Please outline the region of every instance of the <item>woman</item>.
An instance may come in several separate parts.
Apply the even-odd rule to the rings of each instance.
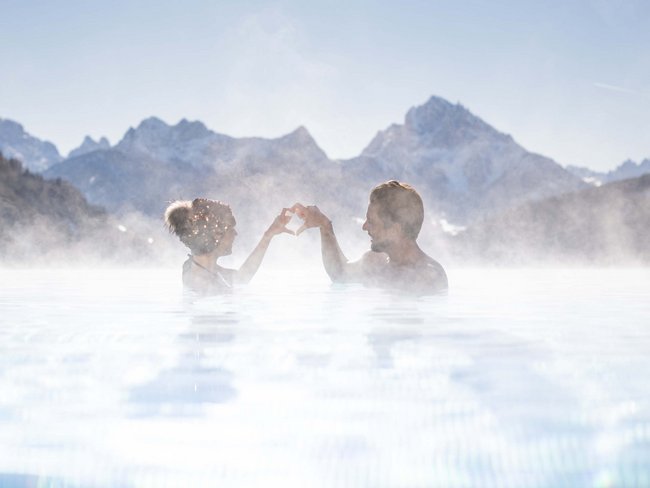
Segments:
[[[248,283],[257,271],[273,236],[282,233],[294,233],[285,227],[291,219],[290,211],[285,208],[274,220],[250,255],[238,270],[225,268],[217,264],[217,258],[232,253],[232,245],[237,233],[235,229],[236,221],[229,206],[219,201],[200,198],[190,201],[175,201],[165,211],[165,223],[170,231],[178,236],[191,252],[183,265],[183,283],[192,290],[205,293],[212,293],[227,290],[235,283]]]

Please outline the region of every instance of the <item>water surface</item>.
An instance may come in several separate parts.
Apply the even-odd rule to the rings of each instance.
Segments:
[[[0,270],[0,486],[94,486],[473,487],[572,487],[650,487],[650,270],[450,270],[449,296],[411,298],[352,285],[332,286],[319,273],[261,272],[251,285],[221,297],[200,298],[181,291],[179,270],[48,270]]]

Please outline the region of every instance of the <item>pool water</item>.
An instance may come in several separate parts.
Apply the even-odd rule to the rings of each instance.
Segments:
[[[321,270],[263,270],[250,285],[227,295],[201,298],[181,290],[179,269],[0,270],[0,486],[141,487],[191,486],[378,487],[649,487],[650,479],[650,269],[590,269],[448,270],[451,289],[447,296],[411,298],[353,285],[330,286]]]

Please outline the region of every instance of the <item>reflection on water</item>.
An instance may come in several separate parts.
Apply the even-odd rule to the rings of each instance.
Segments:
[[[190,316],[190,330],[179,335],[177,343],[179,354],[177,363],[171,368],[160,371],[154,379],[131,389],[128,401],[137,406],[132,415],[143,416],[169,415],[174,416],[201,415],[200,404],[228,402],[236,396],[236,391],[232,385],[233,373],[223,368],[213,367],[206,363],[206,348],[234,340],[237,321],[236,317],[216,315]],[[220,331],[220,327],[226,325],[230,330]]]
[[[0,486],[441,486],[575,487],[580,486],[650,486],[650,332],[648,328],[650,275],[646,270],[452,271],[452,289],[447,297],[408,298],[353,286],[337,286],[293,276],[284,283],[271,276],[228,296],[203,298],[183,293],[175,271],[47,271],[2,271],[0,343]]]

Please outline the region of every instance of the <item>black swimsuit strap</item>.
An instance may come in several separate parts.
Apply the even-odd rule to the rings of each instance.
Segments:
[[[216,278],[223,284],[229,287],[231,286],[219,272],[217,270],[216,272],[209,269],[197,262],[191,254],[188,254],[188,256],[193,264],[194,264],[198,267],[204,270]]]
[[[193,264],[194,264],[200,268],[215,276],[220,276],[220,274],[209,269],[199,263],[190,255],[191,256],[189,256]]]

